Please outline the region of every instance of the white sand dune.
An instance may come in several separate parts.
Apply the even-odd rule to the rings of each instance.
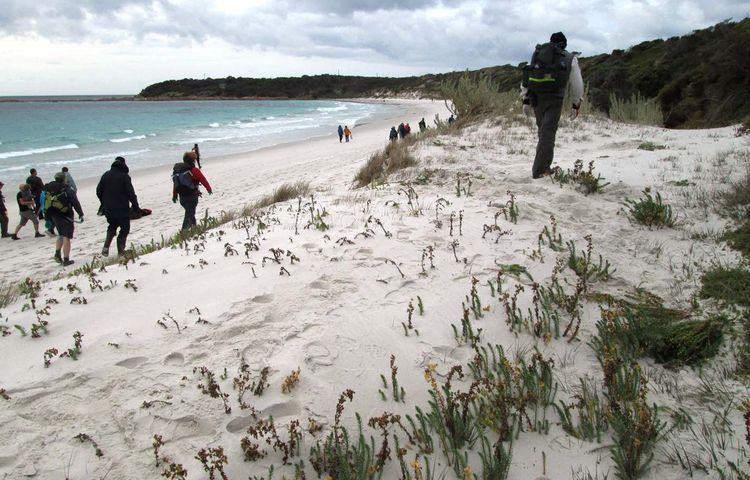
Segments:
[[[719,188],[727,179],[744,172],[749,144],[730,129],[679,131],[623,125],[592,117],[563,125],[558,135],[557,164],[569,169],[575,160],[591,161],[610,184],[603,193],[584,196],[571,187],[529,178],[536,136],[531,122],[519,118],[512,122],[479,124],[416,145],[420,167],[397,174],[391,183],[371,189],[351,190],[351,178],[372,152],[384,146],[391,120],[354,129],[354,141],[341,146],[333,136],[219,160],[206,157],[204,171],[216,192],[199,203],[213,214],[253,201],[283,183],[307,179],[314,190],[314,213],[320,213],[329,230],[310,228],[309,199],[296,200],[272,206],[258,219],[224,225],[179,249],[164,249],[138,259],[135,264],[110,266],[92,276],[65,277],[41,285],[35,308],[49,307],[48,333],[36,338],[21,335],[14,324],[29,332],[37,316],[24,297],[0,312],[12,335],[0,338],[0,385],[11,400],[0,399],[0,478],[140,479],[161,478],[152,449],[154,434],[163,436],[162,455],[188,469],[190,479],[208,478],[195,456],[200,448],[222,446],[228,458],[227,478],[264,478],[271,463],[278,468],[273,478],[294,478],[294,468],[281,466],[281,454],[260,441],[268,457],[246,463],[239,443],[255,420],[248,410],[241,409],[232,385],[244,362],[256,382],[263,367],[269,367],[268,387],[260,397],[247,392],[243,398],[263,418],[272,417],[281,435],[294,419],[306,427],[310,418],[325,428],[315,436],[304,433],[301,459],[333,424],[337,398],[347,388],[356,392],[343,411],[342,424],[356,431],[355,411],[366,421],[385,412],[414,415],[415,406],[427,407],[430,389],[423,372],[433,363],[441,382],[452,366],[470,362],[473,349],[458,345],[450,324],[458,325],[475,277],[484,312],[473,324],[482,330],[482,341],[502,345],[510,357],[537,348],[554,361],[559,400],[569,401],[581,376],[601,374],[595,355],[588,345],[600,312],[594,303],[587,306],[576,342],[554,339],[549,342],[509,331],[503,306],[488,286],[501,265],[520,264],[540,283],[549,278],[557,258],[567,256],[543,246],[537,256],[538,235],[554,214],[563,239],[584,248],[584,235],[592,235],[595,256],[601,254],[616,270],[609,282],[596,282],[595,291],[622,295],[640,286],[664,298],[671,307],[687,307],[701,282],[699,272],[715,261],[737,263],[739,255],[695,234],[721,230],[725,222],[700,205],[695,193]],[[509,479],[586,478],[584,472],[614,475],[606,437],[600,444],[578,440],[563,432],[554,408],[548,408],[549,434],[523,432],[515,442]],[[132,174],[142,206],[154,209],[153,216],[133,222],[132,242],[141,243],[172,234],[180,226],[182,209],[171,204],[168,168]],[[699,372],[687,368],[671,371],[643,359],[653,387],[649,401],[711,420],[697,393]],[[660,192],[682,220],[677,229],[650,230],[630,222],[622,209],[625,197],[637,198],[645,186]],[[58,269],[31,239],[3,244],[2,272],[5,278],[43,278]],[[78,227],[73,256],[80,264],[98,252],[105,223],[94,215],[93,182],[79,182],[87,221]],[[736,408],[727,414],[733,433],[723,454],[731,461],[747,460],[741,414]],[[446,113],[439,102],[405,102],[404,119],[412,123]],[[688,475],[659,452],[646,479],[679,480]],[[226,414],[222,400],[200,393],[200,366],[213,371],[232,411]],[[45,350],[71,348],[76,331],[83,333],[80,359],[53,357],[48,369],[42,364]],[[390,356],[394,356],[406,402],[395,402],[380,378],[391,379]],[[496,214],[508,200],[511,191],[520,210],[517,225]],[[410,211],[406,189],[396,180],[416,177],[420,171],[428,181],[411,184],[418,197]],[[506,289],[525,284],[519,307],[531,306],[530,280],[506,277]],[[728,379],[722,384],[738,401],[748,394],[747,387]],[[456,194],[457,173],[471,179],[470,196]],[[394,452],[382,478],[401,478],[400,469]],[[280,390],[285,378],[299,368],[299,383],[287,394]],[[92,438],[104,454],[73,438],[83,432]],[[665,150],[647,151],[636,148],[645,140],[666,146]],[[436,468],[455,478],[444,458],[435,453]],[[478,447],[469,457],[473,472],[481,475]],[[415,307],[410,334],[404,335],[410,301]],[[408,465],[418,452],[402,438]],[[507,235],[483,232],[496,222]],[[696,183],[691,188],[674,185],[680,179]],[[308,462],[306,478],[317,478]],[[455,383],[467,390],[469,379]],[[703,375],[718,375],[709,366]]]

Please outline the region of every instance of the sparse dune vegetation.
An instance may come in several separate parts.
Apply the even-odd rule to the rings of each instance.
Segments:
[[[3,293],[0,392],[0,421],[11,456],[0,458],[0,472],[14,478],[32,470],[41,478],[85,478],[177,478],[479,480],[570,478],[577,480],[719,478],[744,480],[750,471],[747,376],[749,368],[747,233],[742,214],[750,204],[743,195],[748,147],[733,129],[678,131],[614,121],[599,114],[564,122],[558,132],[557,175],[532,180],[530,170],[536,135],[532,120],[518,114],[518,98],[498,91],[488,78],[465,79],[445,89],[458,120],[376,149],[336,157],[342,163],[303,177],[297,164],[267,174],[273,181],[248,191],[234,209],[206,210],[196,230],[132,248],[129,258],[105,262],[99,256],[70,275],[44,282],[30,277],[13,294]],[[639,149],[646,139],[665,149]],[[698,235],[710,227],[721,234]],[[112,318],[113,304],[124,310]]]

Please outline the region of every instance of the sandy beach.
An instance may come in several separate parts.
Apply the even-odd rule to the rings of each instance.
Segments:
[[[554,222],[562,239],[584,249],[589,234],[594,253],[611,264],[611,277],[592,281],[592,292],[622,297],[640,287],[660,297],[672,308],[689,308],[700,286],[700,273],[713,263],[738,264],[742,255],[706,237],[727,225],[699,200],[698,192],[715,191],[745,172],[750,142],[730,128],[683,131],[620,124],[595,116],[563,123],[557,137],[556,163],[564,169],[591,162],[609,184],[601,193],[587,195],[547,178],[532,181],[530,171],[537,136],[533,120],[518,116],[482,122],[417,143],[413,151],[419,166],[400,172],[376,188],[351,189],[353,175],[373,153],[386,145],[389,126],[409,120],[413,132],[419,119],[449,114],[441,102],[398,100],[408,108],[402,118],[379,121],[354,129],[354,140],[344,145],[332,136],[219,159],[206,157],[203,170],[216,193],[202,198],[198,209],[213,214],[252,202],[286,182],[309,180],[315,203],[294,200],[269,207],[258,217],[226,224],[177,248],[160,250],[129,263],[40,284],[0,312],[10,334],[0,338],[0,385],[8,399],[0,399],[0,479],[157,479],[169,463],[183,465],[190,480],[208,478],[197,456],[200,449],[221,447],[228,460],[223,469],[229,479],[270,478],[269,467],[275,465],[274,478],[319,478],[308,459],[311,447],[324,440],[337,422],[337,401],[348,388],[353,398],[342,401],[341,424],[356,436],[358,413],[378,452],[382,432],[366,422],[387,412],[406,418],[431,400],[429,376],[442,385],[455,365],[462,365],[467,378],[453,377],[454,387],[466,393],[472,382],[468,366],[477,353],[460,334],[463,318],[481,332],[481,344],[501,345],[509,359],[530,358],[535,351],[553,363],[556,402],[574,403],[580,377],[601,378],[601,369],[590,345],[601,311],[594,301],[584,303],[577,339],[545,338],[510,329],[496,281],[503,271],[503,292],[522,286],[518,309],[531,315],[533,286],[546,283],[568,253],[539,243],[540,233]],[[667,368],[645,357],[640,362],[649,382],[648,400],[661,406],[665,422],[677,413],[709,424],[717,419],[704,405],[702,381],[714,377],[728,396],[724,445],[716,465],[747,463],[740,399],[748,397],[748,386],[721,373],[733,360],[725,345],[721,359],[699,368]],[[509,479],[614,479],[610,429],[599,442],[579,439],[564,431],[554,406],[546,406],[533,429],[524,428],[513,441]],[[132,176],[142,207],[154,209],[152,216],[133,222],[130,241],[143,244],[174,233],[182,222],[182,208],[170,202],[169,167],[136,172]],[[4,279],[47,279],[61,268],[52,262],[52,239],[31,239],[27,225],[19,242],[4,241],[0,269]],[[426,454],[393,424],[388,431],[391,449],[381,479],[404,478],[392,436],[398,435],[409,478],[416,478],[414,462],[430,465],[435,478],[458,479],[435,438],[435,452]],[[93,180],[79,182],[86,223],[77,224],[72,256],[78,264],[89,261],[100,250],[106,223],[97,215]],[[638,198],[646,187],[659,192],[681,221],[674,228],[648,229],[631,221],[624,210],[625,198]],[[643,478],[669,480],[687,479],[687,473],[664,453],[675,444],[704,459],[708,455],[688,430],[673,430]],[[299,422],[299,452],[283,467],[283,452],[264,439],[249,438],[248,429],[271,417],[282,443]],[[466,452],[471,472],[483,479],[480,442]],[[77,360],[58,356],[73,346],[76,331],[84,335]],[[242,438],[258,444],[263,457],[249,462]],[[575,287],[575,276],[566,268],[561,275],[566,290]],[[31,328],[42,319],[49,323],[39,338],[32,338]],[[508,217],[508,201],[518,206],[516,223]],[[208,384],[220,387],[216,397],[203,391]],[[650,150],[639,148],[645,141],[664,147]],[[717,478],[714,469],[693,478]],[[155,459],[154,435],[162,440]],[[329,228],[316,228],[316,214]],[[468,319],[476,297],[481,304]],[[292,464],[302,461],[302,477]]]
[[[390,127],[403,122],[410,122],[414,129],[423,116],[430,126],[437,112],[444,120],[449,115],[442,101],[399,100],[390,102],[398,105],[396,117],[376,120],[354,128],[352,142],[340,144],[334,131],[327,136],[279,145],[242,154],[212,158],[209,153],[204,152],[203,171],[214,191],[212,196],[203,195],[197,211],[202,215],[208,208],[210,215],[218,215],[221,211],[238,210],[262,196],[269,194],[280,184],[299,180],[312,182],[318,185],[350,184],[356,170],[372,153],[386,144]],[[160,240],[161,236],[169,237],[178,231],[182,223],[183,209],[171,203],[171,179],[172,164],[133,171],[131,177],[142,208],[149,208],[154,212],[151,216],[132,222],[128,243],[142,244]],[[53,260],[54,239],[34,239],[32,225],[28,224],[19,233],[21,241],[4,240],[2,244],[3,260],[0,265],[0,272],[3,278],[21,280],[29,275],[53,275],[61,270]],[[99,205],[95,192],[98,178],[76,179],[79,189],[78,196],[84,211],[84,223],[77,224],[71,255],[77,263],[70,268],[76,268],[100,252],[106,230],[106,218],[95,215]],[[15,204],[16,189],[6,180],[4,191],[10,220],[9,227],[12,231],[18,223],[18,210]],[[181,161],[182,152],[175,151],[174,162]],[[371,100],[381,103],[385,100]]]

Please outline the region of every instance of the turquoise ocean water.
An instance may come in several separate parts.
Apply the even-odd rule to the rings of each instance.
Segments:
[[[71,97],[22,97],[7,101],[0,101],[0,179],[9,186],[23,181],[32,167],[36,168],[44,181],[51,181],[54,174],[66,165],[75,179],[100,176],[118,155],[124,156],[132,170],[173,163],[180,160],[182,154],[198,142],[204,167],[216,156],[250,151],[272,145],[333,134],[338,124],[354,126],[389,113],[387,105],[331,101],[142,101],[122,100],[112,101]]]

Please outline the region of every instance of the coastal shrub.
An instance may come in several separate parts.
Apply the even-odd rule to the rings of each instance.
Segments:
[[[485,436],[481,436],[481,442],[482,450],[479,454],[482,464],[482,479],[493,480],[504,480],[508,478],[508,474],[512,461],[512,437],[507,443],[507,448],[504,442],[498,441],[491,447],[489,441]]]
[[[600,334],[592,342],[592,347],[597,351],[603,351],[606,345],[616,342],[619,350],[628,358],[637,358],[646,355],[663,364],[671,366],[685,365],[693,365],[716,355],[723,340],[724,327],[728,322],[725,317],[720,317],[705,319],[691,319],[688,312],[666,308],[660,298],[641,289],[624,299],[605,298],[605,302],[613,308],[605,323],[596,324]]]
[[[730,183],[729,187],[718,196],[719,203],[722,209],[721,213],[725,213],[736,216],[748,216],[750,203],[750,165],[745,170],[742,177],[738,180]]]
[[[607,431],[609,425],[607,407],[597,388],[596,383],[593,379],[583,376],[580,380],[580,386],[573,396],[574,403],[567,404],[562,401],[555,405],[561,420],[561,426],[565,432],[574,437],[583,440],[601,442],[602,433]],[[571,409],[575,409],[577,413],[577,424],[574,420]]]
[[[735,135],[738,137],[750,134],[750,115],[749,117],[745,117],[738,127],[737,128]]]
[[[637,354],[632,345],[640,332],[634,331],[623,317],[621,309],[616,308],[602,308],[601,317],[597,324],[597,335],[590,341],[601,366],[604,378],[605,395],[607,402],[607,421],[613,432],[613,443],[609,448],[615,468],[616,479],[635,480],[642,477],[648,470],[653,459],[655,446],[661,440],[665,425],[658,417],[658,406],[647,404],[648,390],[648,383],[636,358]]]
[[[739,319],[740,327],[740,342],[741,348],[739,349],[738,362],[738,373],[745,375],[750,375],[750,311],[746,310],[741,315]]]
[[[440,90],[448,109],[460,120],[472,119],[485,114],[506,114],[518,107],[519,99],[517,92],[498,92],[499,88],[487,74],[473,75],[466,72],[456,81],[445,80],[441,83]]]
[[[671,206],[663,203],[660,194],[657,192],[653,197],[648,190],[643,190],[644,197],[635,201],[626,198],[625,202],[628,213],[637,223],[650,227],[655,227],[659,228],[666,227],[673,227],[677,217],[673,215]]]
[[[731,267],[718,266],[704,273],[702,277],[702,286],[700,294],[703,298],[713,298],[743,306],[750,306],[750,271],[741,267]]]
[[[657,144],[653,142],[649,141],[647,141],[640,144],[639,143],[638,149],[649,151],[653,151],[666,149],[667,147],[665,145]]]
[[[363,434],[361,418],[356,414],[358,430],[357,435],[354,439],[340,422],[346,400],[352,401],[354,392],[350,390],[345,390],[338,399],[334,424],[331,433],[322,441],[318,441],[310,450],[309,461],[320,478],[324,473],[332,478],[344,480],[370,480],[382,477],[382,469],[376,465],[374,440],[371,436],[369,443]]]
[[[272,194],[264,196],[252,205],[251,208],[255,209],[259,209],[267,207],[276,203],[284,202],[293,199],[306,196],[310,193],[310,184],[306,181],[296,181],[298,182],[285,183],[275,189]]]
[[[0,308],[4,308],[12,303],[17,299],[19,294],[19,290],[17,286],[11,282],[4,280],[0,281]]]
[[[665,425],[658,417],[658,408],[655,404],[650,406],[646,403],[645,399],[647,388],[639,382],[638,386],[642,388],[643,393],[641,398],[632,402],[623,402],[620,408],[613,408],[610,415],[610,425],[612,426],[614,443],[610,449],[615,466],[616,477],[620,479],[635,480],[643,477],[648,471],[654,456],[653,452],[665,429]]]
[[[409,148],[416,143],[418,139],[418,135],[410,135],[405,138],[396,142],[389,142],[387,146],[382,150],[372,154],[364,166],[356,174],[354,180],[356,188],[360,188],[365,186],[384,181],[387,176],[393,172],[417,165],[417,161],[410,153]]]
[[[610,182],[604,182],[605,178],[598,174],[594,177],[594,162],[590,160],[587,171],[583,167],[583,161],[580,159],[576,159],[573,170],[568,169],[564,170],[558,167],[555,168],[552,177],[553,182],[557,182],[561,185],[570,183],[574,183],[578,185],[578,190],[587,195],[591,193],[600,193]]]
[[[735,230],[731,230],[724,233],[720,240],[726,241],[731,248],[740,252],[745,258],[750,259],[750,220],[747,220]]]
[[[638,93],[634,93],[629,99],[621,99],[614,93],[610,93],[609,100],[610,100],[609,117],[613,120],[628,123],[633,123],[643,125],[662,126],[664,121],[663,114],[660,107],[655,99],[647,99]]]

